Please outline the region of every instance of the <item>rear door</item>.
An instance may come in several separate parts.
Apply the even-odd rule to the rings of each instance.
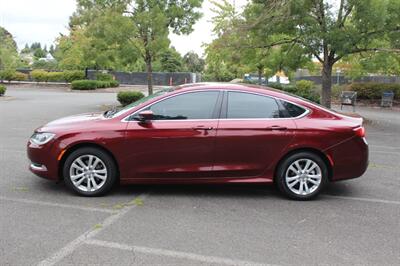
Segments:
[[[260,175],[274,163],[280,157],[295,135],[296,125],[292,119],[288,118],[280,118],[281,114],[280,103],[273,98],[259,94],[237,91],[225,91],[223,107],[216,138],[215,162],[214,167],[215,174],[222,177],[241,177],[256,176]]]
[[[126,146],[128,163],[130,164],[130,178],[162,178],[203,177],[209,176],[213,165],[216,130],[222,97],[219,90],[186,92],[164,99],[141,110],[151,110],[154,114],[153,120],[146,123],[142,123],[131,119],[128,125]]]

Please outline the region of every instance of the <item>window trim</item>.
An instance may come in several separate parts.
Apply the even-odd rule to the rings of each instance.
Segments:
[[[308,108],[288,100],[269,95],[261,94],[263,93],[252,92],[241,90],[231,90],[227,89],[229,90],[225,90],[221,113],[220,119],[226,121],[230,121],[237,120],[235,121],[250,120],[258,121],[263,120],[280,120],[295,119],[299,119],[306,116],[311,113],[311,110]],[[296,117],[289,117],[267,118],[227,118],[228,102],[228,93],[231,92],[238,92],[256,95],[264,97],[268,97],[274,99],[279,109],[284,108],[280,102],[280,101],[284,101],[292,104],[302,108],[306,111],[302,113],[302,114]]]
[[[182,95],[192,93],[203,92],[207,92],[214,91],[218,92],[217,98],[212,114],[212,118],[202,119],[171,119],[155,120],[151,120],[154,124],[154,122],[175,121],[201,121],[218,120],[220,116],[221,110],[221,104],[223,95],[223,91],[219,89],[205,89],[201,90],[185,91],[183,92],[167,96],[154,102],[149,104],[130,114],[125,117],[120,121],[123,122],[140,122],[138,121],[130,118],[145,109],[152,106],[153,105],[168,99]]]
[[[121,119],[121,122],[135,122],[139,123],[139,121],[128,119],[132,116],[135,115],[150,106],[159,102],[179,95],[196,92],[213,91],[219,92],[218,98],[216,104],[213,114],[213,116],[219,114],[219,116],[209,119],[184,119],[180,120],[176,119],[170,120],[151,120],[154,122],[167,122],[172,121],[176,122],[191,121],[213,121],[217,120],[230,121],[246,121],[277,120],[285,120],[292,119],[294,120],[302,118],[308,115],[312,112],[309,108],[291,101],[277,97],[256,92],[251,92],[243,90],[215,89],[203,89],[199,90],[187,91],[167,96],[143,107],[133,113],[130,114]],[[304,113],[296,117],[272,118],[226,118],[228,92],[239,92],[257,95],[265,97],[269,97],[275,99],[277,103],[279,107],[280,105],[279,101],[284,101],[300,107],[306,110]],[[225,115],[225,118],[222,117]]]

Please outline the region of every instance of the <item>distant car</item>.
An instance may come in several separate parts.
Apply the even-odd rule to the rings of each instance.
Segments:
[[[94,196],[106,194],[118,180],[121,184],[198,183],[276,183],[281,192],[290,198],[304,200],[314,198],[327,182],[359,177],[366,171],[368,163],[368,147],[361,118],[350,117],[331,111],[309,101],[278,91],[250,85],[226,84],[192,84],[178,87],[172,91],[161,91],[140,100],[120,110],[71,116],[54,121],[36,130],[28,143],[27,151],[31,162],[30,170],[39,176],[53,180],[63,179],[72,190],[83,196]]]

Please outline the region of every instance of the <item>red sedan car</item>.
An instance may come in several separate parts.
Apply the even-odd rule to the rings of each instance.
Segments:
[[[110,190],[118,180],[121,184],[144,183],[275,183],[287,197],[304,200],[314,198],[327,182],[359,177],[366,171],[368,164],[368,149],[362,119],[339,114],[303,99],[275,90],[247,85],[219,84],[191,84],[178,87],[173,90],[164,90],[144,98],[120,110],[72,116],[53,121],[35,131],[28,144],[28,156],[31,161],[30,170],[37,175],[52,180],[64,179],[67,186],[81,195],[88,196],[102,195]]]

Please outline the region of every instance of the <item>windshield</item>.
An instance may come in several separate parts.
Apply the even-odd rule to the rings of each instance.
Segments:
[[[163,89],[156,92],[152,94],[142,98],[130,104],[125,106],[121,109],[117,109],[110,114],[109,112],[107,116],[108,117],[115,117],[123,114],[130,110],[130,109],[143,103],[151,99],[165,94],[174,90],[170,88],[166,88],[168,89]]]

